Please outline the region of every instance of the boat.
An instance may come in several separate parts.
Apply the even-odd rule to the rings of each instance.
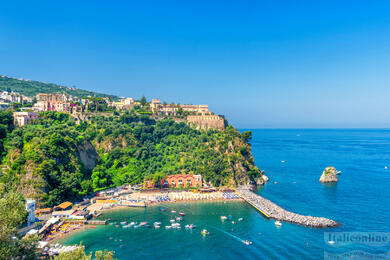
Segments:
[[[283,226],[282,225],[282,223],[281,222],[277,220],[276,222],[275,220],[275,225],[279,227]]]
[[[335,242],[336,241],[328,241],[329,244],[333,245]]]
[[[121,225],[125,225],[129,223],[125,221],[124,222],[120,222]]]
[[[201,232],[202,235],[209,235],[210,233],[205,229],[204,228]]]
[[[155,225],[154,227],[155,229],[159,229],[161,227],[159,225]]]
[[[140,224],[138,225],[143,226],[148,224],[148,222],[143,221],[145,222],[140,222]]]
[[[174,210],[172,210],[171,213],[176,213],[176,211]]]
[[[182,221],[184,219],[181,217],[176,217],[176,221]]]
[[[176,221],[173,219],[171,219],[170,222],[173,223]]]
[[[222,216],[220,217],[222,221],[227,219],[227,217],[226,216]]]
[[[185,216],[185,213],[180,212],[179,215],[181,216]]]
[[[235,221],[232,221],[232,224],[235,224]]]
[[[158,226],[162,224],[161,222],[154,222],[153,225]]]
[[[244,218],[239,218],[238,221],[242,221],[243,219]]]
[[[92,226],[89,228],[94,229],[96,228],[96,226]]]
[[[196,228],[196,225],[192,224],[188,224],[190,225],[186,225],[185,228],[188,229],[192,229]]]
[[[166,209],[164,208],[162,208],[161,211],[166,211]]]
[[[165,226],[166,229],[171,229],[173,227],[171,226]]]
[[[341,173],[341,171],[336,171],[336,175],[340,175]]]
[[[281,163],[285,163],[284,159],[283,161],[282,159]]]
[[[388,169],[388,166],[383,167],[386,169]]]
[[[247,240],[243,240],[243,243],[247,245],[251,245],[253,243],[251,241]]]

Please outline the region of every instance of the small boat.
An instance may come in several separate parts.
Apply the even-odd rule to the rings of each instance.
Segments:
[[[242,221],[243,219],[244,218],[239,218],[238,221]]]
[[[119,225],[115,225],[115,227],[119,227]]]
[[[148,222],[147,222],[140,222],[140,224],[138,225],[143,226],[148,224]]]
[[[243,240],[243,243],[247,245],[251,245],[253,243],[251,241],[247,240]]]
[[[235,221],[232,221],[232,224],[235,224]]]
[[[181,216],[185,216],[185,213],[180,212],[179,215]]]
[[[188,224],[190,225],[186,225],[185,228],[188,229],[192,229],[196,228],[196,225],[192,224]]]
[[[222,221],[227,219],[227,217],[226,216],[222,216],[220,217]]]
[[[161,222],[154,222],[153,225],[158,226],[162,224]]]
[[[328,243],[332,245],[336,242],[334,241],[329,241]]]
[[[144,226],[147,228],[151,228],[151,225],[147,224]]]
[[[139,225],[134,225],[134,228],[139,228],[141,226]]]
[[[171,213],[176,213],[176,211],[174,210],[172,210]]]
[[[176,217],[176,221],[182,221],[184,219],[181,217]]]
[[[385,166],[384,169],[388,169],[388,166]]]
[[[125,225],[129,223],[125,221],[124,222],[120,222],[121,225]]]
[[[341,171],[336,171],[336,175],[340,175],[341,173]]]
[[[154,227],[155,229],[159,229],[161,227],[159,225],[155,225]]]
[[[166,211],[166,209],[164,208],[162,208],[161,211]]]
[[[173,223],[176,221],[173,219],[171,219],[170,222]]]
[[[166,229],[171,229],[173,227],[171,226],[165,226]]]
[[[282,159],[281,163],[285,163],[284,159],[283,161]]]
[[[201,232],[202,235],[209,235],[210,233],[205,229],[204,228]]]
[[[281,222],[277,220],[276,222],[275,220],[275,226],[281,227],[282,225],[282,223]]]
[[[96,226],[92,226],[89,228],[94,229],[96,228]]]

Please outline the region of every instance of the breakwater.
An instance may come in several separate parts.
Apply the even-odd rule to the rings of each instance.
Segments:
[[[340,225],[337,222],[327,218],[310,216],[306,216],[294,213],[286,210],[269,200],[259,195],[254,193],[247,188],[240,188],[236,191],[241,197],[258,210],[262,213],[265,217],[281,221],[288,222],[300,225],[311,227],[321,228],[330,227],[334,227]]]

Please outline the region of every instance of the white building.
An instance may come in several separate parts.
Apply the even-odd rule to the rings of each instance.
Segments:
[[[35,214],[35,204],[36,206],[35,200],[31,199],[26,199],[26,204],[25,202],[26,210],[28,213],[27,221],[29,225],[32,223],[34,223],[36,219]]]

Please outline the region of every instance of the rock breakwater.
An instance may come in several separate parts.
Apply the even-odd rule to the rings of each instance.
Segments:
[[[254,193],[246,188],[240,188],[236,191],[241,197],[264,214],[266,217],[277,220],[296,224],[305,226],[319,228],[334,227],[340,225],[337,222],[327,218],[310,216],[306,216],[294,213],[286,210],[269,200],[259,195]]]

